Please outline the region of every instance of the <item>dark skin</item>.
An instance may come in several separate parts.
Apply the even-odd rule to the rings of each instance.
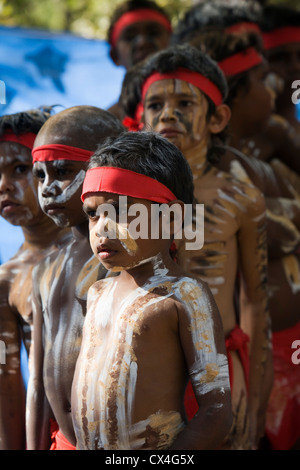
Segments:
[[[90,193],[83,203],[90,220],[90,240],[93,251],[108,270],[120,271],[119,276],[95,283],[89,291],[87,313],[81,351],[76,367],[72,389],[72,410],[78,444],[76,448],[84,450],[145,449],[218,449],[230,426],[231,416],[230,391],[228,385],[228,368],[223,379],[216,380],[222,368],[216,367],[214,377],[209,375],[212,357],[214,362],[224,357],[225,349],[221,320],[214,300],[206,284],[186,275],[171,258],[169,253],[170,239],[136,239],[135,249],[129,253],[118,239],[107,238],[102,229],[108,223],[97,210],[101,204],[115,204],[118,196],[111,193]],[[183,396],[188,377],[192,373],[200,412],[188,424],[184,426]],[[151,201],[132,198],[132,202],[142,204],[150,209]],[[197,385],[197,366],[203,371],[202,386]],[[206,348],[197,346],[199,340]],[[209,352],[202,354],[202,348]],[[107,419],[98,419],[104,415]]]
[[[247,177],[261,190],[265,197],[268,210],[268,245],[269,259],[268,266],[270,305],[273,332],[295,325],[299,320],[299,314],[297,309],[299,293],[292,291],[299,281],[297,271],[294,267],[294,257],[300,241],[299,232],[300,224],[299,185],[299,177],[280,160],[265,161],[229,150],[219,163],[219,167],[226,171],[234,173],[236,177],[240,178],[237,169],[234,169],[234,161],[238,161],[246,172]],[[250,90],[240,90],[232,104],[232,117],[230,123],[230,146],[243,152],[242,141],[249,138],[249,129],[253,131],[260,127],[265,129],[268,124],[272,111],[272,96],[262,81],[264,75],[263,66],[259,66],[249,71],[250,81]],[[248,100],[252,100],[252,107],[248,107],[244,97],[247,93]],[[264,110],[260,115],[259,109]],[[293,255],[291,259],[288,255]],[[285,303],[284,311],[282,308]]]
[[[25,390],[22,377],[20,363],[20,356],[21,340],[23,339],[28,354],[31,354],[33,316],[31,300],[33,286],[32,281],[32,272],[35,266],[46,256],[65,243],[68,229],[61,230],[42,212],[38,202],[36,187],[32,174],[32,162],[31,149],[17,143],[4,142],[0,144],[0,206],[1,216],[11,224],[21,227],[24,235],[24,243],[13,257],[0,267],[0,338],[6,346],[5,364],[0,364],[0,450],[25,450]]]
[[[266,368],[265,358],[268,353],[267,327],[268,317],[266,287],[264,272],[266,264],[264,219],[265,202],[263,198],[256,188],[242,185],[237,192],[236,181],[228,174],[220,172],[207,161],[207,150],[212,134],[218,134],[224,129],[230,118],[230,109],[222,103],[208,120],[207,115],[208,103],[199,89],[185,81],[177,79],[157,80],[150,86],[145,95],[143,120],[148,128],[160,133],[180,149],[190,164],[194,178],[194,198],[205,205],[204,246],[199,250],[186,250],[182,243],[178,243],[178,262],[187,271],[208,282],[221,314],[225,336],[229,335],[237,323],[234,295],[237,270],[241,271],[241,288],[240,301],[241,305],[240,322],[241,328],[248,333],[251,339],[251,358],[250,383],[249,404],[245,403],[247,394],[243,369],[237,351],[231,352],[235,377],[232,399],[234,423],[227,446],[231,448],[244,448],[255,447],[257,436],[261,431],[262,426],[257,424],[258,408],[262,396],[260,392],[262,372]],[[246,423],[251,416],[251,433]],[[219,210],[225,203],[226,209]],[[247,414],[247,404],[250,410]]]
[[[76,444],[71,415],[71,387],[75,365],[80,349],[82,329],[86,308],[86,300],[87,290],[93,282],[106,276],[107,272],[94,256],[89,245],[88,232],[88,221],[82,209],[82,203],[80,198],[86,162],[64,161],[36,162],[34,170],[39,182],[39,199],[44,211],[58,224],[70,227],[72,232],[72,240],[56,257],[48,257],[45,261],[34,273],[36,283],[33,297],[35,345],[33,369],[30,379],[28,406],[30,411],[27,423],[28,449],[42,449],[46,450],[50,448],[50,430],[49,419],[54,417],[61,431],[71,444]],[[103,116],[97,108],[83,107],[74,107],[55,116],[40,132],[36,141],[36,146],[57,143],[93,150],[109,132],[103,125]],[[47,312],[47,316],[43,316],[43,312]]]

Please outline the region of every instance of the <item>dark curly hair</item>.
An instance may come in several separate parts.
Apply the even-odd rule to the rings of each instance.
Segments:
[[[107,166],[117,167],[133,171],[155,179],[170,189],[177,198],[187,204],[193,204],[193,178],[191,169],[187,161],[179,149],[172,143],[158,133],[150,132],[126,132],[116,137],[110,137],[105,140],[103,144],[99,146],[91,158],[89,163],[88,168]]]
[[[188,10],[178,22],[174,30],[172,38],[172,44],[181,44],[184,42],[188,42],[201,31],[219,31],[224,32],[225,29],[231,26],[242,22],[259,24],[262,18],[262,8],[256,1],[248,0],[242,4],[240,0],[225,5],[223,1],[211,0],[198,3]]]
[[[0,117],[0,136],[3,136],[7,130],[11,130],[15,135],[19,135],[24,133],[31,132],[37,134],[42,126],[51,116],[54,107],[39,107],[41,108],[32,109],[25,111],[12,114],[4,115]]]

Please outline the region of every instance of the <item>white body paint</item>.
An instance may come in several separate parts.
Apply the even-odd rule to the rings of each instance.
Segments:
[[[154,274],[145,285],[129,293],[121,302],[116,312],[112,307],[113,299],[117,297],[116,284],[111,278],[100,282],[103,288],[100,301],[96,290],[92,287],[88,295],[88,308],[84,328],[83,341],[73,384],[72,397],[72,408],[75,431],[79,449],[140,449],[147,443],[142,435],[149,426],[161,433],[166,429],[165,433],[169,436],[168,447],[184,426],[184,422],[179,412],[159,410],[148,418],[139,422],[132,423],[139,370],[134,348],[134,339],[140,335],[144,317],[149,307],[159,308],[159,304],[172,296],[183,303],[188,317],[195,351],[196,361],[190,373],[195,387],[204,394],[216,389],[222,393],[229,388],[229,383],[226,357],[217,353],[213,335],[213,326],[208,299],[197,282],[190,278],[177,279],[169,275],[159,256],[152,258]],[[168,286],[168,293],[164,295],[148,296],[154,288]],[[205,379],[202,371],[214,369],[214,374]],[[113,430],[116,440],[111,444],[112,423],[117,424]],[[168,448],[165,441],[160,444],[164,448]],[[110,400],[113,394],[113,410]],[[98,403],[95,407],[99,412],[95,411],[93,403]],[[131,315],[126,315],[129,310]]]

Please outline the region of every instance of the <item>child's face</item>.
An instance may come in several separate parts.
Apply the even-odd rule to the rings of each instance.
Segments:
[[[144,21],[142,22],[134,23],[123,30],[117,42],[115,50],[113,55],[113,59],[117,65],[122,65],[127,70],[135,64],[143,60],[149,55],[166,48],[169,43],[169,34],[165,28],[157,22],[149,21]]]
[[[241,91],[233,102],[232,109],[234,114],[238,116],[239,124],[243,128],[246,133],[252,133],[261,130],[261,126],[265,125],[268,121],[274,109],[275,97],[274,91],[266,85],[266,81],[269,70],[265,65],[261,65],[249,71],[249,89]]]
[[[276,73],[284,80],[285,84],[285,88],[290,92],[292,82],[300,79],[300,43],[291,43],[273,49],[269,51],[268,56],[270,67],[272,71]]]
[[[36,184],[33,177],[32,170],[32,158],[30,149],[22,145],[16,143],[2,142],[0,144],[0,215],[10,223],[14,225],[24,226],[36,222],[40,217],[42,213],[38,201]]]
[[[163,250],[168,250],[169,244],[169,239],[162,240],[160,236],[151,239],[151,226],[153,229],[156,219],[152,214],[151,209],[152,205],[151,201],[131,197],[121,196],[111,193],[100,193],[93,193],[88,197],[85,198],[83,208],[89,219],[90,241],[91,247],[94,254],[108,270],[115,271],[128,270],[136,267],[144,261],[155,256]],[[139,238],[136,234],[138,233],[143,235]]]
[[[58,160],[47,162],[35,162],[33,171],[35,176],[38,180],[38,192],[39,202],[44,213],[50,217],[61,228],[79,225],[84,222],[86,218],[82,210],[82,203],[80,197],[82,188],[82,184],[85,176],[85,163],[81,162],[66,160]]]
[[[207,119],[208,103],[201,91],[197,87],[179,79],[169,79],[153,82],[147,91],[144,103],[144,116],[145,128],[159,133],[175,144],[183,153],[197,148],[200,144],[205,146],[208,142],[209,134]]]

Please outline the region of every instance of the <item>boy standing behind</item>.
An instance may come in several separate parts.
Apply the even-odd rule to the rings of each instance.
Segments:
[[[87,290],[93,282],[106,276],[107,272],[93,255],[88,238],[88,222],[83,212],[80,197],[87,164],[90,157],[99,144],[109,135],[117,135],[124,130],[119,120],[109,112],[92,106],[75,106],[61,112],[49,119],[38,134],[33,151],[34,172],[39,182],[38,188],[40,204],[43,210],[58,226],[71,228],[72,237],[68,244],[54,256],[48,256],[43,263],[38,266],[34,273],[34,293],[33,297],[34,317],[34,338],[35,342],[33,368],[29,382],[27,408],[27,443],[30,450],[48,450],[50,446],[54,450],[74,449],[76,444],[71,417],[71,387],[75,365],[80,348],[83,321],[85,316]]]
[[[66,242],[68,238],[68,229],[62,230],[49,219],[42,211],[39,205],[37,193],[37,186],[32,174],[32,159],[31,152],[37,133],[50,116],[49,112],[35,109],[0,117],[0,215],[12,225],[21,227],[24,235],[24,241],[15,255],[0,267],[0,342],[5,345],[5,361],[0,363],[0,450],[24,450],[26,445],[25,432],[25,402],[26,392],[22,377],[20,358],[22,340],[29,355],[31,351],[32,339],[32,272],[37,263]]]
[[[174,224],[171,219],[169,237],[150,238],[155,222],[164,223],[162,214],[157,220],[151,216],[153,207],[160,203],[172,207],[176,202],[183,211],[184,204],[191,204],[193,200],[193,186],[191,170],[180,151],[165,139],[153,133],[126,133],[117,139],[109,141],[93,155],[84,181],[82,197],[85,211],[89,218],[90,242],[94,253],[107,270],[120,272],[119,276],[99,281],[90,288],[81,351],[77,362],[72,389],[72,413],[78,449],[83,450],[218,449],[231,426],[231,407],[228,368],[221,319],[212,295],[206,284],[185,273],[170,257],[170,246],[174,233]],[[199,409],[193,419],[186,425],[182,397],[189,377],[193,383]],[[135,223],[134,214],[137,207],[145,214],[141,221],[141,237],[134,236],[131,225]],[[120,221],[125,209],[121,202],[121,196],[127,198],[126,222]]]
[[[215,62],[197,49],[188,45],[175,46],[154,55],[142,64],[131,69],[126,75],[123,83],[122,100],[125,111],[136,127],[136,121],[159,133],[175,144],[184,154],[192,169],[194,180],[194,194],[197,201],[204,204],[205,215],[204,232],[204,247],[200,250],[188,252],[182,244],[178,245],[177,259],[187,272],[207,281],[215,297],[223,322],[228,353],[231,382],[234,422],[227,444],[229,448],[242,449],[255,448],[264,430],[263,418],[265,411],[264,375],[267,368],[267,359],[271,362],[269,313],[267,303],[266,278],[267,264],[265,200],[259,190],[252,185],[239,182],[230,175],[218,170],[214,165],[218,154],[214,146],[225,141],[224,130],[230,118],[230,110],[224,103],[227,91],[227,85],[223,74]],[[237,280],[239,281],[238,298],[235,299]],[[193,414],[193,409],[187,409],[189,416]]]

